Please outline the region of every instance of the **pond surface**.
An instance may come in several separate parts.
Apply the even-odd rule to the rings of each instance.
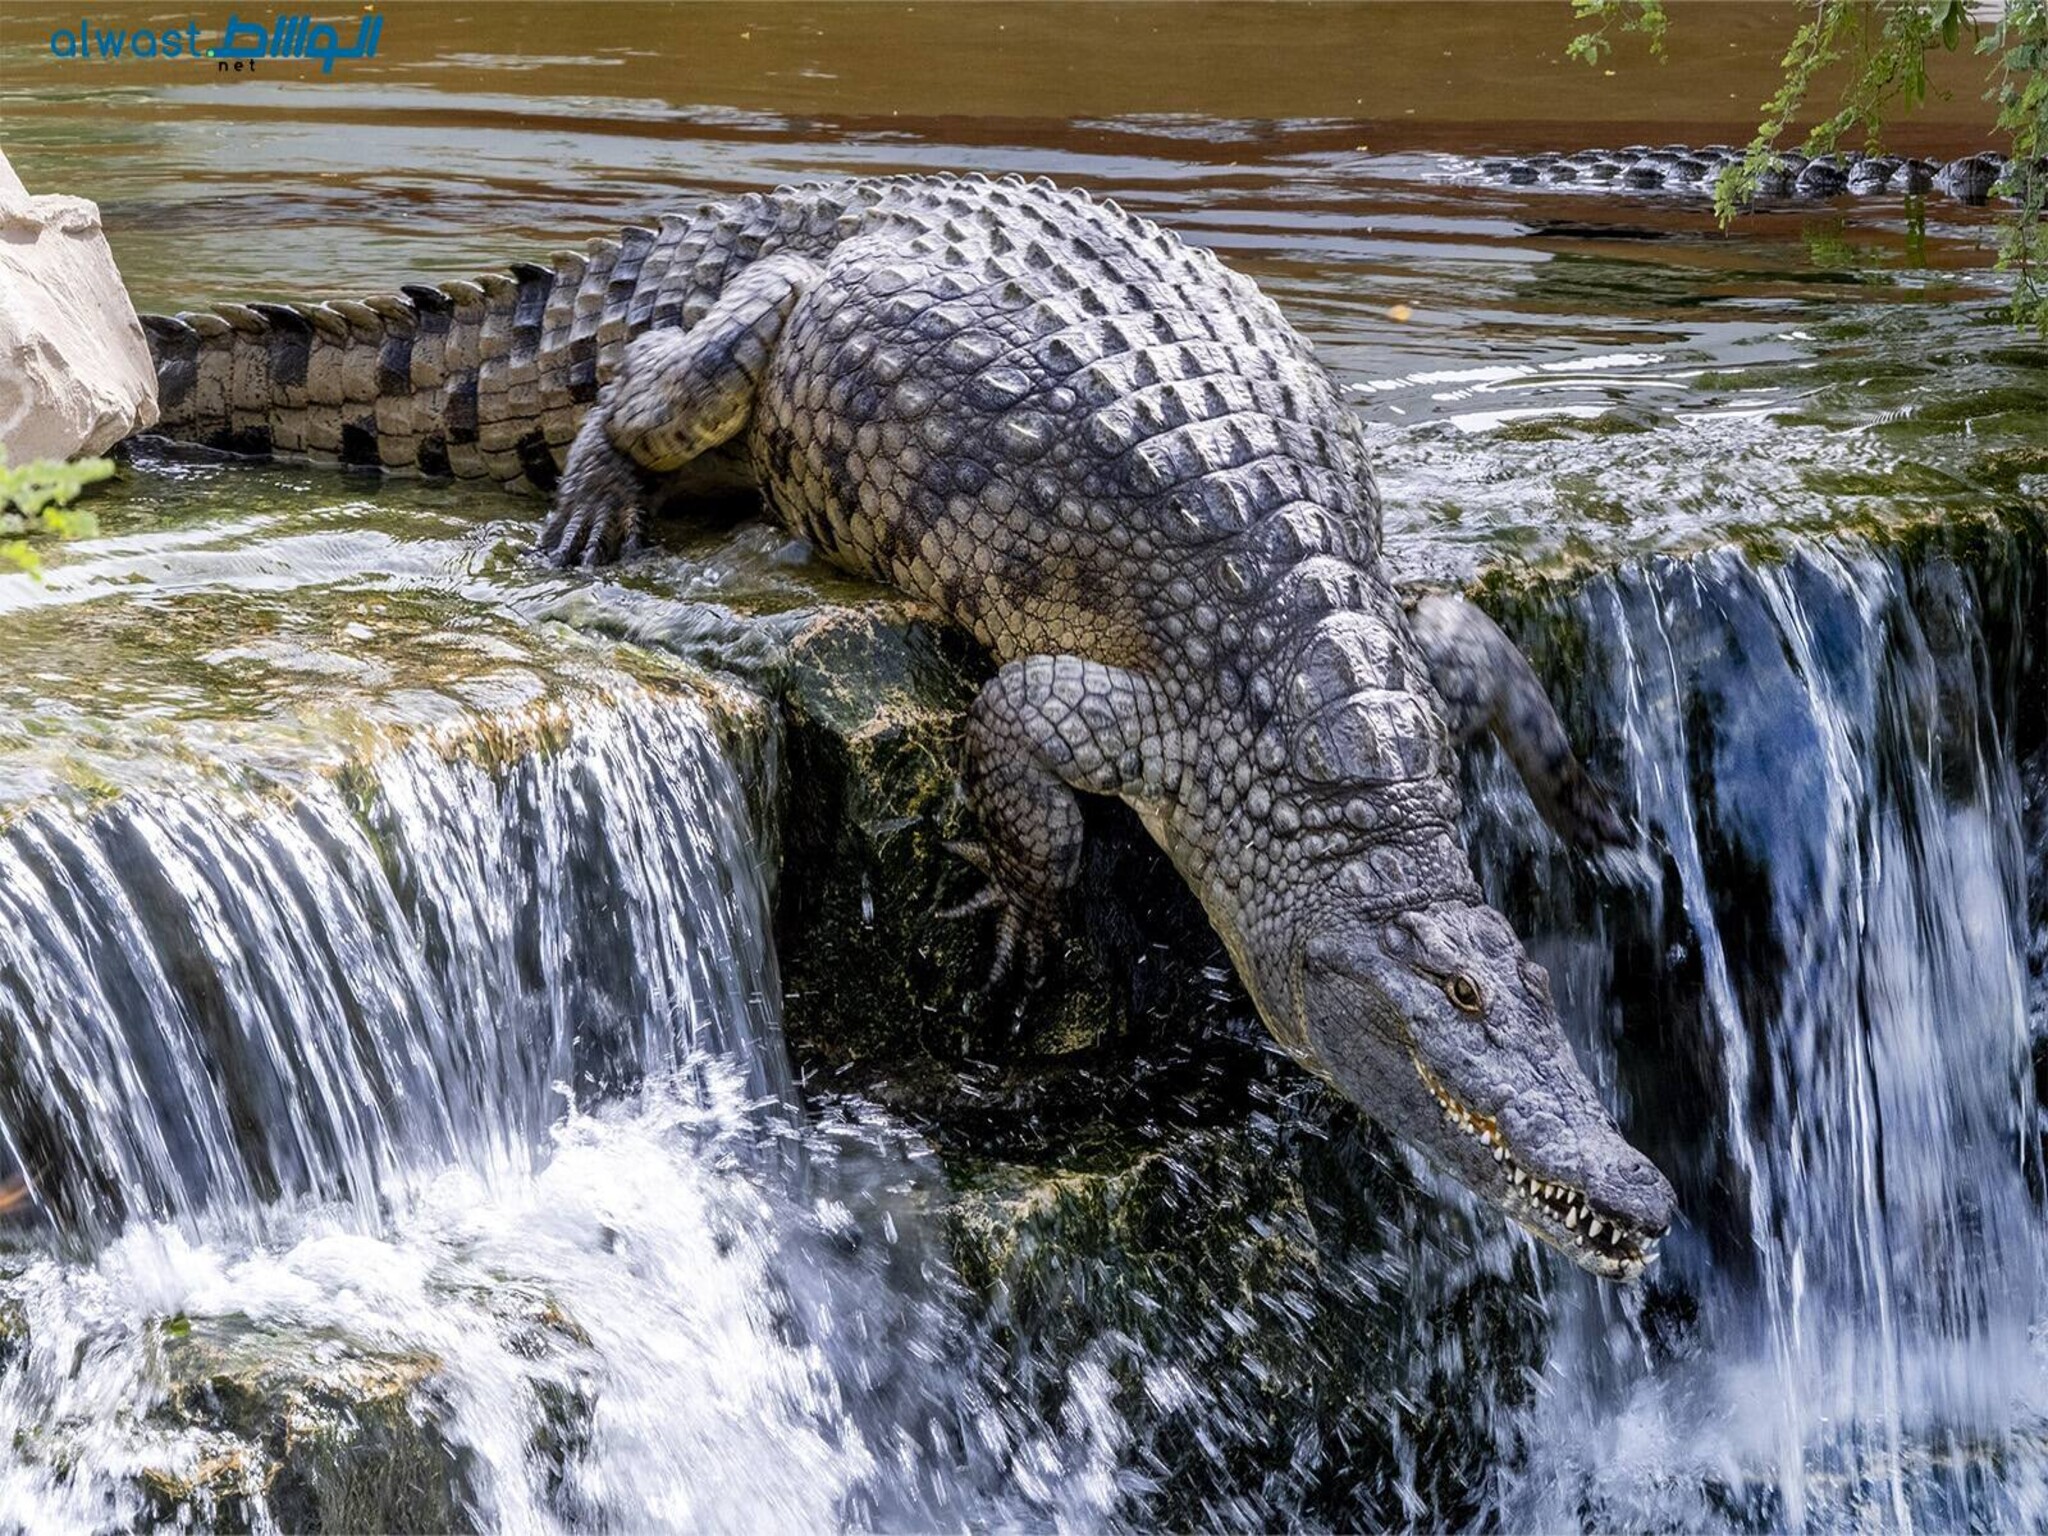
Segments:
[[[0,140],[31,186],[95,196],[140,308],[166,310],[224,297],[333,297],[486,271],[707,198],[809,177],[964,169],[1049,176],[1103,192],[1216,248],[1270,289],[1350,388],[1380,443],[1391,540],[1409,570],[1456,570],[1493,556],[1672,547],[1733,526],[1804,527],[1957,506],[2038,473],[2048,354],[2003,326],[1991,212],[1888,198],[1765,208],[1724,233],[1697,197],[1472,186],[1459,181],[1460,155],[1643,142],[1741,140],[1794,19],[1791,8],[1726,4],[1681,14],[1662,65],[1629,39],[1601,71],[1564,59],[1572,19],[1551,5],[1256,7],[612,6],[599,18],[516,4],[410,7],[388,19],[377,55],[331,83],[303,64],[225,80],[205,65],[51,59],[49,34],[79,24],[65,9],[28,3],[0,18]],[[1937,57],[1930,106],[1900,122],[1895,148],[1950,155],[1986,145],[1970,60]],[[94,25],[131,26],[151,13],[114,9]]]
[[[73,11],[27,0],[0,14],[0,144],[31,189],[95,197],[140,307],[347,295],[494,268],[704,199],[814,176],[976,168],[1087,185],[1212,246],[1270,290],[1352,393],[1370,432],[1400,573],[1453,580],[1505,566],[1603,573],[1518,599],[1514,616],[1603,774],[1655,838],[1654,870],[1595,881],[1549,845],[1490,757],[1473,768],[1474,841],[1484,874],[1554,976],[1575,1040],[1688,1211],[1655,1286],[1604,1291],[1392,1160],[1297,1077],[1084,1210],[1072,1179],[1032,1190],[999,1307],[947,1276],[947,1174],[886,1116],[767,1135],[759,1102],[786,1094],[765,915],[773,840],[745,809],[776,769],[736,749],[688,668],[598,637],[657,607],[710,601],[738,618],[702,645],[748,671],[751,617],[867,598],[767,529],[668,529],[657,557],[598,583],[538,570],[520,554],[538,509],[480,490],[281,466],[138,464],[97,505],[102,537],[48,552],[46,582],[0,576],[0,908],[7,1154],[68,1138],[95,1148],[51,1224],[22,1223],[5,1300],[33,1343],[2,1358],[0,1525],[85,1527],[135,1517],[138,1467],[200,1480],[228,1443],[157,1423],[177,1351],[313,1337],[377,1361],[441,1360],[438,1410],[478,1519],[512,1528],[881,1524],[2022,1528],[2048,1520],[2048,1249],[2033,1063],[2048,1020],[2048,783],[2038,632],[2048,608],[2048,349],[2008,327],[1992,211],[1888,197],[1761,208],[1724,232],[1697,198],[1478,185],[1475,154],[1744,136],[1795,18],[1786,6],[1681,8],[1665,65],[1625,47],[1602,71],[1565,60],[1567,6],[409,6],[389,13],[378,58],[318,71],[51,59]],[[1945,155],[1983,147],[1977,83],[1941,60],[1950,95],[1901,125],[1896,148]],[[1182,1230],[1263,1278],[1249,1299],[1187,1278],[1118,1222]],[[555,1083],[643,1088],[565,1113]],[[156,8],[112,7],[94,25],[162,24]],[[529,1311],[572,1319],[532,1348]],[[1318,1397],[1341,1366],[1371,1387]],[[1333,1176],[1331,1146],[1375,1171]]]

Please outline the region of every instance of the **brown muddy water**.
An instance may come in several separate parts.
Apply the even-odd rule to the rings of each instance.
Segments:
[[[1696,199],[1463,186],[1450,155],[1647,142],[1739,140],[1771,81],[1792,8],[1734,4],[1681,8],[1663,64],[1629,40],[1597,71],[1564,58],[1572,19],[1549,5],[406,5],[389,12],[376,59],[224,76],[205,63],[53,59],[50,37],[88,18],[20,0],[0,15],[0,142],[31,186],[94,196],[140,307],[169,309],[218,297],[324,297],[474,273],[700,199],[807,177],[957,169],[1050,176],[1108,194],[1222,251],[1272,291],[1346,382],[1387,447],[1383,470],[1396,544],[1418,569],[1470,564],[1461,553],[1665,547],[1703,528],[1831,522],[1898,504],[1856,493],[1884,480],[1918,503],[1964,497],[1986,455],[2039,436],[2040,355],[1997,323],[1991,217],[1940,199],[1766,208],[1723,233]],[[1942,57],[1929,107],[1901,121],[1894,147],[1933,155],[1983,147],[1984,108],[1968,59]],[[177,20],[157,7],[91,10],[96,29]],[[1623,471],[1603,433],[1632,433]],[[1760,419],[1785,428],[1758,452]]]
[[[1783,5],[1677,5],[1666,63],[1628,40],[1597,70],[1566,59],[1568,5],[389,5],[376,58],[317,66],[52,58],[57,31],[222,24],[229,9],[12,3],[0,11],[0,145],[30,188],[94,197],[140,307],[353,294],[497,267],[704,199],[816,176],[950,170],[1043,175],[1103,192],[1217,250],[1268,288],[1349,389],[1374,441],[1392,559],[1408,577],[1564,568],[1600,574],[1522,599],[1516,619],[1600,767],[1656,845],[1645,870],[1596,882],[1547,844],[1496,761],[1472,773],[1474,841],[1486,879],[1553,974],[1575,1041],[1688,1212],[1653,1285],[1605,1291],[1412,1173],[1369,1178],[1382,1247],[1338,1240],[1315,1193],[1272,1212],[1250,1198],[1358,1146],[1298,1074],[1247,1122],[1212,1126],[1077,1216],[1079,1174],[1019,1197],[1039,1217],[994,1302],[935,1279],[946,1178],[883,1116],[844,1127],[801,1201],[750,1159],[747,1103],[781,1091],[763,849],[744,829],[748,785],[659,659],[590,640],[588,619],[704,597],[755,612],[847,594],[778,537],[671,529],[657,558],[603,582],[536,570],[521,555],[538,510],[483,492],[286,466],[138,465],[98,504],[104,536],[49,553],[47,582],[0,577],[0,1151],[16,1151],[22,1081],[41,1083],[103,1151],[108,1184],[149,1191],[96,1246],[17,1236],[0,1266],[0,1529],[101,1528],[150,1519],[136,1469],[218,1467],[222,1443],[162,1424],[172,1338],[297,1339],[440,1363],[432,1420],[462,1465],[469,1519],[502,1528],[950,1528],[2041,1529],[2048,1507],[2048,1249],[2033,1063],[2048,1052],[2048,736],[2039,699],[2043,546],[1991,535],[2048,504],[2048,349],[2009,328],[1992,211],[1891,197],[1761,207],[1724,231],[1696,198],[1475,184],[1478,154],[1744,137],[1799,11]],[[494,778],[460,754],[407,744],[372,775],[282,794],[395,730],[427,736],[544,703],[571,745]],[[558,1096],[595,1012],[690,1020],[682,1049],[645,1029],[638,1097],[565,1116]],[[1974,61],[1938,59],[1936,100],[1899,124],[1892,148],[1945,156],[1986,146]],[[561,1308],[582,1334],[537,1352],[492,1297],[507,1290]],[[1138,1242],[1141,1228],[1243,1259],[1235,1289],[1180,1280],[1178,1245]],[[191,1013],[232,1035],[244,1098],[223,1100]],[[292,1521],[292,1506],[193,1499],[198,1519]],[[653,980],[578,961],[619,938]],[[550,1048],[513,1048],[505,998]]]

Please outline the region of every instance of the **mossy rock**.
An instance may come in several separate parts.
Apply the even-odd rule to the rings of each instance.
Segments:
[[[195,1323],[175,1318],[160,1328],[161,1363],[169,1386],[151,1418],[167,1427],[200,1434],[209,1446],[192,1471],[146,1470],[138,1477],[151,1519],[172,1524],[199,1522],[219,1530],[249,1529],[261,1508],[279,1528],[296,1531],[471,1531],[465,1455],[439,1432],[438,1361],[429,1354],[376,1350],[344,1337],[217,1320]]]
[[[1526,1251],[1507,1264],[1485,1257],[1487,1234],[1417,1187],[1386,1134],[1298,1074],[1281,1073],[1226,1123],[1186,1129],[1088,1172],[990,1163],[960,1190],[948,1217],[958,1271],[992,1316],[1027,1415],[1057,1425],[1087,1381],[1110,1398],[1129,1443],[1122,1462],[1145,1467],[1149,1486],[1120,1514],[1138,1525],[1171,1528],[1462,1526],[1480,1516],[1486,1478],[1547,1354],[1545,1313]]]
[[[144,1469],[135,1476],[148,1523],[229,1531],[266,1527],[305,1532],[470,1531],[478,1527],[471,1453],[447,1436],[442,1362],[429,1352],[381,1348],[331,1329],[307,1329],[237,1317],[180,1318],[157,1323],[153,1343],[163,1393],[147,1417],[177,1448],[178,1461]],[[494,1317],[512,1351],[537,1366],[527,1380],[536,1404],[527,1450],[554,1493],[566,1487],[565,1468],[589,1450],[594,1403],[572,1366],[590,1337],[549,1295],[532,1286],[508,1281],[464,1296]]]
[[[779,691],[785,734],[783,852],[776,919],[789,1030],[804,1057],[836,1079],[851,1065],[958,1056],[964,1043],[976,956],[972,927],[933,921],[934,906],[965,894],[971,874],[942,845],[963,830],[957,787],[961,729],[982,677],[970,649],[945,629],[893,608],[822,610],[790,636]]]
[[[1089,800],[1088,864],[1068,906],[1066,944],[1036,991],[985,992],[992,939],[987,921],[948,922],[936,914],[973,894],[982,877],[944,845],[974,832],[959,786],[965,714],[991,669],[969,640],[909,604],[816,610],[790,632],[776,683],[785,740],[777,916],[787,1033],[800,1065],[819,1088],[860,1090],[940,1134],[971,1121],[981,1142],[1002,1118],[1021,1123],[1072,1091],[1072,1073],[1200,1017],[1212,994],[1235,995],[1222,950],[1177,874],[1125,807]]]

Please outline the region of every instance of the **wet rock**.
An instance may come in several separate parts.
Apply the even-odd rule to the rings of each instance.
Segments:
[[[155,1325],[160,1396],[148,1413],[144,1434],[162,1449],[159,1458],[144,1453],[134,1481],[149,1522],[222,1531],[280,1529],[298,1532],[423,1531],[465,1532],[480,1528],[472,1454],[448,1432],[439,1358],[427,1352],[380,1347],[339,1333],[221,1316],[179,1317]],[[506,1282],[472,1299],[495,1319],[513,1353],[533,1363],[530,1457],[552,1491],[564,1488],[567,1465],[588,1450],[594,1403],[565,1361],[589,1348],[589,1337],[553,1300],[530,1287]]]
[[[1507,1243],[1417,1186],[1387,1135],[1292,1073],[1256,1089],[1250,1107],[1083,1171],[991,1164],[969,1175],[950,1216],[959,1271],[987,1307],[1029,1417],[1070,1427],[1084,1414],[1122,1465],[1144,1469],[1118,1513],[1138,1528],[1215,1529],[1462,1527],[1482,1518],[1487,1470],[1513,1449],[1514,1419],[1545,1359],[1547,1327],[1527,1248]]]
[[[944,844],[974,834],[958,785],[965,714],[991,669],[969,640],[913,603],[852,589],[828,601],[748,613],[744,595],[723,606],[670,604],[666,613],[629,599],[610,615],[578,615],[578,621],[715,666],[722,660],[774,704],[773,741],[745,746],[751,781],[774,780],[756,799],[757,818],[777,852],[776,931],[785,1002],[785,1030],[801,1077],[817,1092],[858,1091],[957,1145],[1019,1152],[1082,1135],[1103,1100],[1153,1095],[1131,1062],[1152,1054],[1183,1064],[1201,1031],[1249,1018],[1249,1009],[1194,898],[1127,808],[1088,796],[1088,863],[1067,907],[1067,941],[1040,987],[985,994],[992,939],[986,920],[943,921],[937,913],[970,897],[982,877]],[[756,723],[732,715],[728,738],[745,738]]]
[[[0,154],[0,445],[12,463],[96,453],[157,420],[155,375],[141,327],[107,246],[96,205],[82,198],[30,195]]]
[[[138,1481],[151,1520],[223,1530],[275,1527],[294,1531],[471,1530],[462,1454],[437,1429],[436,1361],[431,1355],[380,1351],[345,1338],[215,1320],[180,1319],[162,1325],[160,1348],[166,1391],[150,1416],[153,1425],[172,1431],[183,1454],[139,1471]]]
[[[863,1078],[883,1063],[907,1092],[921,1067],[962,1053],[975,980],[972,928],[933,920],[942,896],[958,896],[969,882],[942,843],[961,831],[956,792],[961,722],[981,679],[972,652],[945,630],[894,607],[819,610],[790,633],[778,688],[785,742],[786,793],[780,827],[784,853],[776,915],[788,1027],[806,1059],[836,1079],[858,1064]]]

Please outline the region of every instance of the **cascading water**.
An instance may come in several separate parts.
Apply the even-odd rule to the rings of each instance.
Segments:
[[[63,1237],[16,1245],[0,1295],[16,1324],[0,1379],[0,1526],[81,1529],[156,1515],[291,1526],[371,1512],[495,1528],[1488,1522],[1519,1528],[2021,1527],[2048,1514],[2047,1246],[2035,1072],[2044,934],[2040,543],[2032,534],[1901,553],[1845,544],[1652,560],[1522,604],[1520,635],[1568,688],[1576,731],[1647,834],[1641,860],[1596,876],[1552,844],[1499,762],[1478,756],[1471,805],[1478,863],[1550,971],[1588,1060],[1679,1188],[1686,1220],[1648,1286],[1615,1292],[1568,1269],[1400,1158],[1285,1069],[1244,1120],[1224,1120],[1013,1247],[993,1293],[960,1285],[936,1218],[956,1201],[919,1143],[869,1115],[806,1129],[788,1105],[763,857],[739,778],[695,705],[641,695],[537,716],[516,740],[416,741],[291,790],[137,791],[89,809],[33,804],[0,835],[6,1147]],[[394,1424],[431,1423],[427,1450],[372,1446],[381,1504],[294,1483],[231,1413],[190,1411],[185,1375],[223,1382],[265,1342],[403,1388]]]
[[[407,1509],[490,1526],[1205,1522],[1496,1521],[1511,1528],[2029,1525],[2048,1510],[2040,1130],[2032,1077],[2043,896],[2038,545],[1989,539],[1969,559],[1831,545],[1759,562],[1730,550],[1630,567],[1524,606],[1519,626],[1538,660],[1574,673],[1575,728],[1648,835],[1641,865],[1595,877],[1553,845],[1497,761],[1475,765],[1474,847],[1496,897],[1524,929],[1631,1131],[1677,1179],[1687,1220],[1648,1287],[1617,1293],[1557,1264],[1428,1177],[1417,1191],[1381,1139],[1340,1130],[1285,1076],[1277,1104],[1170,1155],[1126,1216],[1068,1223],[1007,1270],[992,1314],[958,1284],[932,1218],[952,1198],[918,1144],[876,1120],[802,1130],[787,1102],[762,856],[735,773],[695,706],[643,697],[560,712],[495,749],[417,741],[290,792],[133,793],[87,810],[32,806],[0,838],[7,1148],[82,1257],[40,1243],[15,1255],[4,1296],[22,1324],[0,1388],[12,1456],[0,1478],[0,1521],[36,1529],[136,1518],[147,1477],[189,1479],[179,1507],[200,1520],[303,1522],[312,1497],[277,1479],[204,1480],[235,1436],[158,1422],[177,1349],[245,1349],[247,1336],[334,1341],[361,1370],[427,1360],[404,1411],[434,1421],[438,1461]],[[1116,1223],[1190,1223],[1163,1251]]]
[[[362,1348],[437,1352],[451,1439],[480,1464],[464,1500],[516,1516],[535,1391],[489,1312],[454,1299],[528,1281],[546,1297],[585,1274],[580,1348],[629,1337],[604,1374],[612,1414],[658,1363],[730,1395],[789,1404],[824,1389],[805,1349],[776,1345],[754,1253],[723,1257],[733,1193],[710,1150],[753,1104],[788,1094],[762,868],[739,784],[698,708],[645,698],[530,718],[519,742],[418,740],[288,794],[134,795],[85,811],[36,805],[0,839],[0,1019],[6,1032],[7,1148],[72,1235],[114,1239],[87,1264],[17,1254],[7,1296],[24,1326],[0,1389],[13,1452],[0,1479],[0,1522],[38,1530],[134,1514],[133,1472],[200,1462],[208,1446],[152,1426],[167,1317],[344,1333]],[[636,1111],[615,1122],[562,1118],[565,1097],[636,1090]],[[638,1264],[677,1266],[678,1306],[622,1308],[604,1290],[632,1280],[644,1301],[660,1287]],[[614,1512],[634,1509],[632,1480],[589,1496]],[[830,1503],[833,1477],[817,1467],[791,1483]]]
[[[743,1059],[754,1094],[784,1092],[775,974],[742,797],[702,718],[687,705],[601,709],[528,722],[534,737],[493,768],[488,737],[445,748],[419,739],[340,776],[266,796],[137,793],[82,812],[43,803],[23,812],[0,839],[0,1009],[7,1148],[41,1197],[73,1226],[104,1231],[126,1213],[241,1222],[280,1196],[340,1198],[367,1215],[403,1189],[407,1171],[457,1158],[489,1171],[525,1169],[560,1108],[556,1084],[584,1093],[625,1086],[697,1049]]]
[[[1562,1279],[1551,1297],[1555,1334],[1540,1397],[1522,1425],[1527,1456],[1502,1478],[1496,1513],[1509,1527],[2022,1529],[2048,1518],[2048,1355],[2043,1348],[2048,1252],[2028,1004],[2028,952],[2041,946],[2039,828],[2030,860],[2021,764],[2040,742],[2044,564],[2038,541],[1986,537],[1967,567],[1939,549],[1905,556],[1842,545],[1755,564],[1731,549],[1602,576],[1529,626],[1530,639],[1580,679],[1574,691],[1602,763],[1658,849],[1648,877],[1601,889],[1546,852],[1494,765],[1477,800],[1483,866],[1554,976],[1563,1005],[1630,1109],[1628,1128],[1677,1179],[1688,1223],[1643,1293],[1605,1292]]]
[[[1102,1516],[1114,1484],[1114,1428],[1073,1409],[1047,1433],[1009,1403],[935,1237],[943,1184],[920,1145],[881,1123],[799,1123],[788,1088],[763,856],[734,767],[696,706],[640,696],[529,719],[509,742],[473,728],[454,745],[422,739],[289,793],[135,794],[95,808],[30,807],[0,841],[8,1145],[65,1239],[1,1253],[0,1529],[86,1529],[158,1519],[237,1527],[826,1529],[847,1519],[896,1526]]]

